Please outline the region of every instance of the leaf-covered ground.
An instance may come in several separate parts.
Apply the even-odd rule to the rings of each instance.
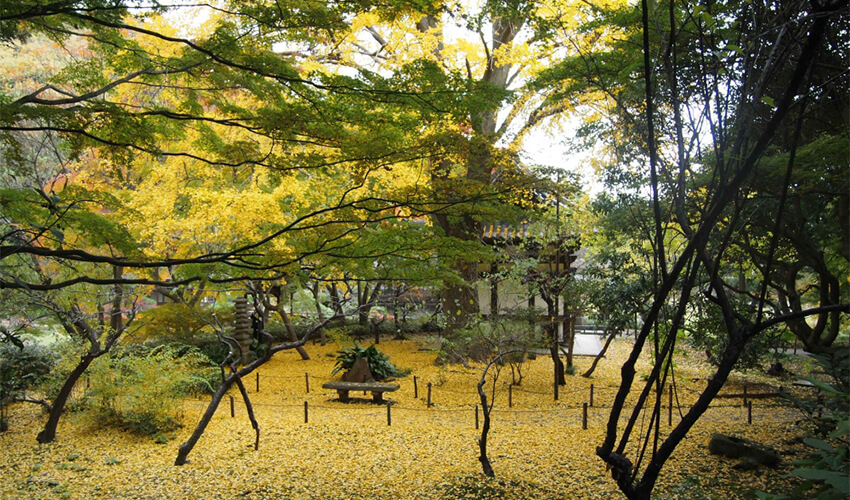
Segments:
[[[0,435],[0,498],[210,499],[215,498],[395,499],[470,498],[612,498],[620,495],[594,450],[602,441],[610,404],[631,342],[618,339],[591,379],[570,376],[557,401],[553,400],[551,361],[546,355],[526,363],[521,387],[512,389],[512,408],[508,407],[510,371],[506,366],[500,374],[489,449],[498,482],[485,482],[480,473],[475,426],[476,384],[481,367],[434,366],[435,354],[420,349],[424,341],[383,341],[379,346],[396,365],[412,373],[398,380],[401,390],[385,395],[391,402],[391,423],[388,427],[386,406],[370,404],[370,395],[352,394],[356,399],[347,405],[336,401],[336,392],[320,388],[329,379],[339,345],[307,346],[312,359],[304,362],[295,352],[282,353],[260,370],[259,393],[253,375],[246,381],[262,432],[258,451],[254,451],[254,434],[237,391],[235,419],[230,416],[230,402],[227,397],[184,467],[173,466],[178,445],[186,439],[205,408],[206,401],[186,400],[183,411],[184,426],[165,443],[110,428],[94,428],[72,413],[60,425],[57,442],[38,446],[35,438],[46,417],[36,405],[17,405],[11,408],[11,429]],[[802,434],[799,412],[780,406],[777,399],[754,400],[752,426],[739,399],[720,399],[690,434],[662,472],[658,498],[753,498],[756,489],[785,493],[790,487],[782,476],[789,471],[787,463],[805,452],[793,439]],[[735,470],[736,461],[709,455],[706,448],[712,432],[722,432],[756,440],[784,452],[785,465],[776,470]],[[683,412],[705,383],[708,369],[692,357],[677,362],[678,393]],[[778,383],[752,375],[735,375],[723,392],[741,392],[743,382],[754,392],[766,389],[752,384]],[[594,403],[588,413],[588,430],[582,430],[582,403],[589,401],[591,383],[594,387]],[[577,358],[578,374],[589,366],[591,358]],[[428,383],[431,387],[432,408],[427,406]],[[305,423],[304,401],[308,402],[309,422]],[[661,429],[668,430],[666,409]],[[650,366],[645,361],[640,367],[645,374]],[[419,396],[414,398],[414,376]]]

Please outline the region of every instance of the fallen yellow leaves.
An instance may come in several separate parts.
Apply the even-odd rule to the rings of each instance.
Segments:
[[[0,498],[53,498],[190,499],[194,498],[423,499],[462,497],[470,492],[470,484],[492,484],[508,498],[611,498],[620,494],[593,450],[601,443],[622,360],[630,347],[628,340],[618,340],[591,379],[571,376],[555,402],[552,391],[551,361],[546,355],[527,363],[523,385],[509,390],[510,373],[506,367],[499,377],[489,448],[498,483],[483,482],[477,457],[478,432],[475,428],[476,385],[480,367],[434,366],[434,354],[420,350],[422,341],[383,342],[379,346],[398,367],[411,370],[411,375],[397,380],[402,389],[385,395],[391,402],[392,426],[387,425],[387,407],[370,404],[371,394],[352,393],[353,403],[336,402],[336,392],[320,388],[329,377],[339,345],[307,346],[313,359],[303,362],[296,352],[283,352],[259,371],[259,393],[254,375],[246,381],[261,429],[260,450],[253,450],[254,435],[238,392],[234,392],[234,419],[227,396],[185,467],[172,466],[178,444],[184,441],[206,407],[207,400],[186,400],[183,409],[184,426],[167,445],[109,428],[90,428],[70,413],[60,426],[57,443],[39,446],[34,439],[45,418],[33,404],[12,407],[10,431],[0,434],[0,447],[5,458],[0,465]],[[788,451],[797,414],[785,408],[766,408],[776,401],[756,401],[753,425],[748,425],[746,409],[736,400],[719,400],[675,453],[661,477],[659,488],[668,498],[698,498],[697,493],[711,491],[719,498],[732,498],[752,488],[780,492],[787,488],[782,470],[736,471],[733,461],[707,455],[706,446],[711,432],[733,433]],[[678,363],[678,396],[684,411],[706,382],[707,368],[689,358]],[[588,430],[582,430],[582,403],[589,402],[592,383],[594,403],[588,410]],[[739,376],[725,389],[732,393],[745,380]],[[576,358],[580,371],[589,365],[590,358]],[[304,401],[309,407],[309,423],[304,422]],[[661,426],[669,430],[666,411]],[[426,405],[430,383],[432,406]],[[646,360],[639,369],[650,369]]]

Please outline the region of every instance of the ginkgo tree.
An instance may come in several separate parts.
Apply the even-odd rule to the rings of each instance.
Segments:
[[[435,12],[411,11],[390,20],[371,13],[362,13],[355,18],[348,32],[341,33],[329,43],[312,43],[307,50],[291,50],[291,54],[308,65],[330,72],[342,72],[365,68],[383,74],[388,74],[414,61],[426,68],[432,78],[449,78],[460,87],[476,91],[477,98],[467,102],[467,107],[456,114],[424,117],[416,133],[448,145],[445,154],[430,156],[426,181],[439,193],[449,197],[484,188],[510,189],[501,183],[522,165],[523,141],[532,130],[564,121],[582,99],[566,100],[555,98],[566,84],[536,83],[546,68],[573,53],[576,45],[604,45],[610,34],[603,29],[581,36],[573,33],[576,26],[594,19],[594,6],[583,2],[537,2],[506,0],[508,1],[448,3]],[[456,270],[465,280],[446,287],[442,304],[452,327],[458,326],[477,311],[477,298],[470,285],[478,278],[474,260],[455,261]],[[434,223],[447,235],[469,242],[477,241],[477,226],[480,220],[498,220],[499,212],[489,212],[482,207],[476,212],[434,217]]]

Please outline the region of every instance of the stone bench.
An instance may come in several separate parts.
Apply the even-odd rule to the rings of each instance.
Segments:
[[[341,402],[349,402],[349,391],[371,391],[373,396],[373,402],[378,403],[383,402],[383,393],[386,392],[396,391],[401,387],[397,384],[392,384],[372,382],[357,382],[333,381],[322,384],[322,388],[337,390]]]

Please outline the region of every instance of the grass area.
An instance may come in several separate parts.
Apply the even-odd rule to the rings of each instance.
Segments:
[[[555,402],[552,393],[551,360],[544,356],[525,364],[523,386],[512,389],[512,408],[508,407],[509,368],[503,368],[499,381],[489,448],[497,481],[485,481],[479,470],[475,425],[476,385],[481,367],[434,366],[435,353],[419,350],[424,341],[383,341],[379,346],[399,368],[411,370],[411,375],[397,380],[402,389],[385,395],[391,403],[392,426],[387,425],[387,407],[370,404],[370,395],[354,394],[354,403],[336,402],[336,391],[321,389],[322,382],[330,380],[336,352],[345,345],[307,346],[312,359],[303,362],[295,352],[282,353],[260,370],[258,393],[254,374],[246,381],[262,432],[258,451],[253,450],[254,434],[239,396],[235,391],[235,418],[230,417],[230,400],[226,397],[206,433],[183,467],[172,466],[179,444],[185,440],[206,407],[206,400],[185,400],[182,412],[183,427],[166,439],[137,436],[111,428],[94,428],[78,415],[69,413],[59,427],[57,443],[39,446],[34,440],[46,417],[36,405],[16,405],[11,408],[11,429],[0,435],[0,498],[120,498],[124,499],[291,498],[319,499],[554,498],[612,498],[620,495],[594,450],[602,440],[621,365],[630,347],[629,339],[617,340],[591,380],[571,376]],[[738,400],[719,400],[684,441],[662,473],[657,498],[754,498],[757,489],[779,493],[789,491],[787,461],[802,457],[803,449],[793,439],[802,433],[797,412],[776,406],[777,400],[754,400],[753,425],[747,425],[747,413]],[[707,442],[714,431],[753,439],[782,451],[786,463],[777,470],[735,470],[736,461],[708,455]],[[693,357],[677,361],[679,400],[685,410],[709,375],[708,368]],[[724,392],[741,392],[741,385],[778,383],[755,375],[735,375]],[[594,388],[594,406],[589,410],[587,430],[582,430],[582,403],[588,402],[591,383]],[[577,358],[578,374],[589,366],[591,358]],[[309,409],[309,423],[304,423],[304,401]],[[641,361],[640,371],[649,372],[648,360]],[[433,406],[426,406],[429,382]],[[666,411],[661,429],[668,431]],[[414,376],[419,396],[414,398]]]

